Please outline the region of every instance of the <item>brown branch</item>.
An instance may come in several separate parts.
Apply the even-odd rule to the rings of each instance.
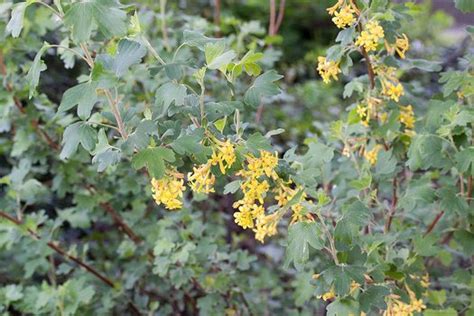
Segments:
[[[431,233],[437,224],[444,214],[444,211],[440,211],[436,216],[428,227],[424,235],[425,236]]]
[[[74,256],[67,253],[64,249],[60,247],[58,242],[54,241],[48,241],[47,246],[62,256],[74,262],[96,277],[104,283],[110,287],[114,288],[115,287],[114,283],[110,279],[103,275],[92,267],[84,262],[80,259]],[[22,227],[23,223],[17,219],[6,213],[0,210],[0,217],[1,217],[11,222],[20,227]],[[34,240],[41,240],[41,236],[32,230],[28,228],[27,230]]]
[[[139,237],[123,219],[114,209],[109,203],[100,203],[100,205],[112,218],[114,222],[119,228],[121,230],[136,244],[140,244],[143,241],[141,237]]]
[[[274,27],[275,34],[277,34],[282,23],[284,16],[285,10],[285,6],[286,0],[280,0],[280,4],[279,9],[278,16],[275,24]]]
[[[268,35],[271,36],[275,35],[275,25],[276,11],[276,7],[275,0],[269,0],[270,6],[269,24]]]
[[[385,233],[389,233],[393,219],[398,201],[397,189],[398,185],[397,179],[396,176],[393,178],[392,185],[392,201],[390,209],[387,220],[385,226]]]
[[[469,199],[472,198],[473,192],[473,177],[471,174],[468,178],[467,194],[467,198]],[[469,205],[469,200],[468,203]]]
[[[214,0],[214,23],[217,28],[215,35],[217,37],[221,37],[220,27],[221,23],[221,0]]]

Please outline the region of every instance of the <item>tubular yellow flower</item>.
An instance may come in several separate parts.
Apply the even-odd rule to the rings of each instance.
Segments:
[[[383,29],[376,20],[372,20],[367,23],[364,31],[362,31],[360,35],[357,39],[355,44],[358,46],[364,47],[367,52],[375,51],[380,40],[384,38],[384,31]]]
[[[364,154],[365,159],[372,165],[375,165],[377,161],[377,156],[379,151],[381,147],[380,145],[376,145],[372,149],[368,151],[366,150]]]
[[[404,90],[402,85],[399,83],[393,84],[390,82],[386,82],[383,89],[382,93],[386,95],[396,102],[400,101],[399,100],[399,97],[403,95],[404,94]]]
[[[178,209],[182,208],[182,202],[183,192],[185,189],[184,184],[184,180],[173,177],[166,175],[166,176],[158,180],[154,178],[151,181],[153,197],[155,201],[158,205],[163,204],[168,210]]]
[[[334,61],[327,61],[326,57],[322,56],[318,56],[318,64],[317,69],[320,75],[323,79],[324,84],[325,83],[329,83],[331,80],[331,76],[334,80],[338,80],[338,74],[342,72],[341,71],[339,67],[339,63]]]
[[[335,298],[336,297],[335,293],[334,288],[331,288],[330,291],[329,291],[325,293],[321,296],[318,296],[318,298],[322,298],[325,301],[331,300]]]
[[[331,19],[336,25],[337,27],[342,29],[355,23],[356,19],[354,15],[355,11],[351,8],[348,6],[344,6],[339,12],[335,12],[335,16]]]
[[[188,179],[189,185],[193,192],[200,193],[208,194],[212,192],[215,192],[213,187],[215,182],[215,176],[211,172],[211,164],[209,160],[207,163],[202,165],[198,167],[193,167],[193,172],[188,174]]]
[[[326,9],[330,15],[334,15],[337,10],[343,5],[344,1],[345,0],[338,0],[336,4],[333,6]]]
[[[236,159],[234,147],[230,140],[225,141],[227,142],[220,142],[219,146],[214,151],[210,160],[212,165],[218,165],[220,170],[222,174],[225,174],[227,169],[230,169]]]
[[[401,106],[400,109],[399,121],[408,129],[413,129],[414,127],[415,119],[413,109],[411,105],[406,105],[408,106]]]
[[[395,48],[396,51],[400,57],[400,58],[405,59],[405,54],[409,49],[410,46],[409,43],[408,37],[404,34],[402,34],[402,37],[396,39]]]
[[[263,215],[256,220],[256,227],[254,230],[256,239],[263,243],[266,236],[272,236],[276,234],[277,230],[278,218],[276,213],[268,215],[267,216]]]
[[[245,229],[248,228],[253,228],[254,226],[254,224],[252,216],[250,210],[239,210],[241,211],[237,212],[234,213],[235,223]]]

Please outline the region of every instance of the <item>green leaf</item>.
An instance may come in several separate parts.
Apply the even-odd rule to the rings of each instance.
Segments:
[[[463,13],[467,13],[474,12],[474,1],[470,0],[454,0],[456,8],[463,12]]]
[[[139,152],[133,156],[132,161],[132,166],[136,169],[146,167],[151,177],[158,179],[162,178],[165,173],[165,161],[170,162],[174,162],[175,158],[174,154],[172,150],[164,147],[154,147],[152,148],[147,148]]]
[[[326,307],[327,312],[326,316],[332,316],[353,315],[359,315],[359,308],[357,302],[351,299],[347,298],[342,298],[344,299],[337,299]]]
[[[64,21],[65,25],[72,29],[72,37],[77,42],[85,42],[90,38],[91,32],[94,24],[96,24],[104,37],[108,38],[125,35],[127,30],[126,13],[120,9],[117,3],[112,0],[91,0],[93,1],[81,2],[76,2],[71,5],[65,14]]]
[[[454,233],[455,240],[460,243],[463,248],[466,255],[471,257],[474,253],[474,233],[470,232],[466,230],[459,230]]]
[[[114,60],[113,68],[117,76],[121,77],[128,69],[132,65],[139,63],[147,51],[145,47],[141,44],[135,41],[126,39],[122,39],[118,44],[117,53]]]
[[[428,293],[428,298],[431,304],[438,305],[443,305],[446,301],[447,297],[446,292],[446,290],[429,290]]]
[[[464,198],[457,195],[457,189],[452,186],[445,186],[437,190],[437,195],[440,200],[440,208],[445,211],[449,213],[453,211],[457,212],[460,216],[466,216],[469,209],[469,206]]]
[[[390,290],[384,286],[374,285],[376,286],[371,286],[365,291],[361,293],[359,300],[361,310],[368,313],[372,307],[376,307],[382,310],[386,309],[385,297],[390,294]]]
[[[6,27],[6,32],[10,34],[15,38],[19,36],[23,27],[24,16],[26,8],[28,7],[31,2],[32,1],[29,1],[25,2],[21,2],[14,5],[11,15],[11,18]]]
[[[343,97],[343,98],[347,98],[351,97],[354,91],[356,91],[360,93],[362,93],[364,88],[364,84],[360,81],[356,79],[355,79],[353,80],[352,80],[344,86]]]
[[[89,118],[93,107],[98,100],[96,92],[97,82],[92,81],[77,85],[67,90],[63,95],[61,103],[58,109],[58,113],[64,112],[78,105],[77,112],[78,116],[82,119],[86,119]]]
[[[438,310],[428,309],[424,311],[423,315],[426,316],[457,316],[458,314],[456,310],[452,308],[447,308],[449,309]]]
[[[180,106],[184,105],[186,95],[187,88],[182,84],[172,82],[168,82],[158,88],[155,95],[156,101],[155,99],[155,104],[160,107],[162,113],[165,114],[168,108],[174,101],[175,106]]]
[[[422,70],[426,72],[437,72],[441,70],[442,68],[441,64],[439,62],[435,62],[421,59],[404,59],[402,63],[403,67],[408,70],[409,69],[416,68]]]
[[[456,155],[456,166],[459,172],[464,173],[466,173],[474,176],[474,147],[472,146],[459,151]]]
[[[242,183],[241,180],[235,180],[231,182],[226,184],[224,188],[224,194],[232,194],[236,192],[240,189],[241,183]]]
[[[28,83],[29,87],[29,98],[31,99],[35,92],[36,88],[38,85],[41,72],[47,69],[46,65],[45,64],[42,60],[41,58],[44,52],[49,48],[49,44],[45,42],[42,47],[37,53],[35,57],[32,65],[27,74],[26,79]]]
[[[236,57],[236,53],[232,50],[224,52],[225,48],[225,42],[217,42],[215,43],[210,43],[206,44],[205,49],[205,59],[206,57],[207,68],[212,69],[221,69],[221,67],[225,67]]]
[[[211,43],[215,43],[223,40],[221,39],[210,38],[205,36],[201,33],[194,31],[185,30],[183,33],[183,38],[184,42],[183,43],[188,45],[191,46],[196,47],[203,51],[204,51],[206,44]]]
[[[246,144],[248,149],[254,154],[258,154],[261,150],[272,151],[273,149],[270,142],[268,138],[264,137],[263,135],[258,132],[251,134],[248,138]]]
[[[81,144],[84,148],[90,152],[94,149],[97,137],[97,133],[92,127],[88,125],[83,122],[76,122],[76,123],[69,125],[65,130],[63,134],[62,145],[62,150],[60,154],[60,159],[67,159],[71,157],[77,150],[78,145]]]
[[[309,247],[319,250],[323,248],[323,241],[321,240],[322,232],[319,226],[316,222],[299,222],[289,226],[288,232],[288,245],[286,249],[286,255],[285,266],[289,266],[292,261],[297,269],[301,269],[308,260],[309,258]]]
[[[275,70],[271,70],[264,73],[255,79],[253,84],[246,92],[244,96],[244,102],[256,108],[260,103],[262,97],[266,97],[278,94],[281,90],[279,88],[274,82],[282,78],[284,76],[278,75]]]
[[[211,148],[205,146],[201,143],[203,136],[203,129],[198,129],[194,131],[194,134],[188,135],[183,135],[171,143],[171,146],[175,152],[181,155],[187,154],[191,156],[192,155],[196,157],[200,163],[204,163],[207,159],[208,156],[212,154]]]
[[[391,150],[387,151],[383,150],[379,151],[375,168],[377,176],[378,175],[388,175],[393,173],[396,169],[397,161],[393,155]]]
[[[92,3],[88,2],[74,2],[66,12],[64,18],[64,22],[66,26],[72,28],[72,38],[77,42],[83,42],[87,41],[90,37],[93,25]]]

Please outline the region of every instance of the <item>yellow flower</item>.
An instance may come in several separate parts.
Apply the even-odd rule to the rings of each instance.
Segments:
[[[405,54],[409,49],[409,42],[408,37],[404,34],[402,34],[402,37],[396,39],[395,48],[396,51],[400,57],[400,58],[404,59],[405,58]]]
[[[383,28],[379,25],[378,21],[373,20],[366,23],[365,30],[361,32],[359,37],[357,39],[355,44],[361,47],[363,46],[367,52],[376,50],[378,44],[380,40],[384,38],[384,32]]]
[[[176,175],[167,175],[162,178],[157,180],[154,177],[151,181],[153,197],[155,201],[158,205],[163,204],[168,210],[178,209],[182,208],[182,202],[183,192],[185,189],[184,184],[184,180],[176,177]]]
[[[366,107],[362,105],[357,105],[356,111],[359,116],[361,119],[365,117],[367,114],[367,107]]]
[[[414,127],[415,119],[413,109],[411,105],[404,106],[406,107],[401,106],[400,109],[399,121],[408,129],[413,129]]]
[[[350,294],[352,294],[357,290],[360,288],[360,284],[356,282],[353,279],[350,286]]]
[[[335,295],[334,288],[331,288],[329,292],[324,293],[322,296],[318,296],[318,298],[322,298],[325,301],[331,300],[335,298]]]
[[[331,19],[336,25],[337,27],[342,29],[355,23],[356,19],[354,15],[355,11],[353,10],[348,6],[344,6],[339,12],[335,12],[335,16]]]
[[[331,81],[331,77],[335,80],[339,79],[338,78],[338,74],[342,72],[341,71],[339,67],[339,63],[334,61],[327,61],[326,57],[322,56],[318,56],[318,64],[317,69],[320,75],[323,79],[324,84],[325,83],[329,83]]]
[[[250,210],[242,210],[238,212],[236,212],[234,213],[235,223],[245,229],[246,228],[253,228],[254,224],[252,216]]]
[[[217,149],[213,153],[210,160],[212,165],[219,165],[219,168],[222,174],[225,174],[227,169],[230,169],[236,159],[234,147],[230,140],[225,141],[227,142],[219,142]]]
[[[429,275],[427,272],[421,279],[420,284],[422,287],[427,288],[430,286]]]
[[[330,15],[334,15],[337,10],[341,7],[344,2],[344,0],[338,0],[336,4],[334,6],[327,8],[327,10]]]
[[[207,163],[202,165],[198,167],[193,167],[193,172],[188,174],[188,179],[189,185],[193,192],[200,193],[208,194],[214,191],[215,176],[211,172],[211,164],[209,160]]]
[[[257,217],[256,222],[256,227],[253,231],[255,232],[255,239],[256,239],[262,243],[264,242],[264,238],[267,236],[272,236],[276,234],[277,232],[278,217],[276,213],[268,215],[263,215],[259,217]]]
[[[403,95],[404,94],[404,90],[402,85],[399,83],[395,84],[389,83],[391,82],[387,82],[384,84],[384,88],[382,92],[384,94],[391,98],[393,100],[397,102],[399,101],[399,97]]]
[[[366,150],[364,154],[365,159],[372,165],[375,165],[377,161],[377,159],[378,153],[381,147],[380,145],[376,145],[372,149],[368,151]]]

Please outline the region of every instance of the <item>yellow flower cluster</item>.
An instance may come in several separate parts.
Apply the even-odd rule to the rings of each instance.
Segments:
[[[341,10],[338,12],[334,12],[334,16],[332,20],[335,24],[337,27],[342,29],[348,26],[350,26],[356,22],[356,17],[354,16],[355,12],[351,7],[347,6],[343,6]]]
[[[211,160],[212,165],[218,165],[220,170],[222,174],[225,174],[227,169],[228,169],[232,166],[236,159],[234,146],[228,139],[226,142],[222,142],[218,141],[218,146],[216,151],[215,149],[212,155]]]
[[[210,170],[213,165],[218,165],[221,172],[225,174],[227,169],[231,168],[236,159],[234,146],[229,140],[222,142],[217,140],[218,144],[211,157],[206,163],[197,167],[193,167],[193,172],[188,174],[189,186],[193,192],[206,194],[214,192],[215,177]]]
[[[375,165],[377,161],[377,159],[378,153],[381,148],[381,145],[375,145],[370,151],[365,150],[364,155],[365,159],[372,165]]]
[[[277,180],[278,176],[274,170],[278,164],[278,156],[267,151],[260,151],[260,158],[250,154],[246,156],[246,167],[236,174],[244,178],[240,187],[243,194],[242,198],[234,203],[233,207],[238,210],[234,215],[236,223],[243,228],[253,228],[256,235],[256,239],[262,242],[266,236],[271,236],[277,233],[276,226],[279,219],[278,214],[265,215],[264,202],[266,195],[270,188],[269,179]]]
[[[407,303],[401,301],[397,295],[391,295],[389,299],[387,306],[387,310],[384,311],[383,316],[413,316],[415,312],[418,313],[422,312],[426,307],[426,306],[421,299],[417,299],[415,293],[408,288],[407,288],[411,302]]]
[[[317,69],[320,75],[323,79],[324,83],[328,83],[331,81],[331,77],[335,80],[339,79],[338,78],[338,74],[342,72],[341,71],[339,67],[339,63],[334,61],[327,61],[326,57],[322,56],[318,56],[318,64]]]
[[[188,174],[188,178],[189,186],[193,192],[200,193],[208,194],[214,191],[215,176],[211,172],[211,164],[209,161],[205,164],[201,165],[197,167],[193,167],[193,172]]]
[[[400,106],[400,110],[399,121],[404,125],[406,129],[413,129],[414,127],[415,119],[413,109],[411,105],[406,105],[408,106]]]
[[[396,68],[392,67],[388,67],[381,65],[374,70],[379,77],[380,75],[380,79],[382,87],[382,94],[388,97],[398,103],[400,97],[404,94],[404,88],[400,83],[397,77],[396,72]]]
[[[381,100],[377,98],[371,97],[370,97],[366,99],[367,106],[361,104],[357,105],[356,110],[356,112],[361,120],[361,122],[364,126],[368,127],[369,125],[370,119],[374,117],[378,117],[382,118],[386,113],[378,113],[380,112],[378,108],[381,103]]]
[[[242,199],[237,201],[232,206],[240,210],[234,214],[237,223],[244,228],[254,228],[254,219],[260,215],[263,215],[263,205],[266,194],[270,187],[269,182],[265,179],[260,179],[262,175],[267,175],[267,177],[275,177],[276,175],[274,169],[278,163],[278,158],[267,151],[260,151],[260,157],[256,157],[250,154],[246,156],[247,168],[240,171],[236,174],[245,178],[240,187],[244,195]]]
[[[281,182],[276,190],[275,189],[276,194],[275,199],[277,202],[278,206],[282,207],[284,206],[295,197],[298,192],[302,190],[301,186],[293,189],[289,186],[293,183],[291,181],[287,183]],[[292,214],[291,223],[299,222],[304,220],[308,220],[313,221],[313,217],[309,214],[303,214],[304,207],[302,203],[304,201],[309,203],[313,203],[306,200],[307,196],[304,191],[298,201],[290,207]]]
[[[184,184],[184,180],[181,178],[180,180],[180,174],[168,174],[159,180],[152,178],[151,182],[153,198],[158,205],[163,204],[166,208],[171,210],[176,209],[180,209],[182,206],[182,202],[183,192],[185,189]]]
[[[388,81],[383,84],[383,88],[382,93],[384,94],[393,100],[397,102],[399,101],[399,97],[403,95],[404,91],[403,86],[399,83],[394,84]]]
[[[355,43],[357,46],[364,47],[367,52],[375,51],[380,40],[384,38],[384,31],[383,29],[376,20],[372,20],[367,23],[365,27],[365,30],[361,32]]]

